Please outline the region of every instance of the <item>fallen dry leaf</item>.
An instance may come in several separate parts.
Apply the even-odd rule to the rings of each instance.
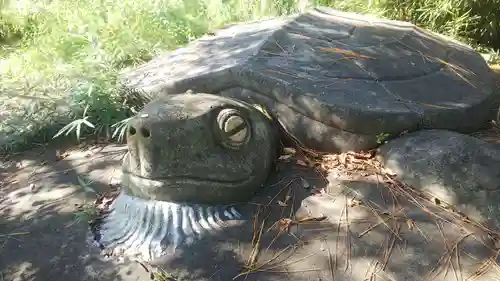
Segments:
[[[288,154],[284,155],[281,155],[278,159],[282,161],[286,160],[290,160],[293,156],[294,155]]]
[[[286,203],[280,200],[278,200],[277,203],[278,205],[284,207],[288,206]]]
[[[406,222],[408,226],[408,229],[412,230],[414,228],[415,224],[415,222],[411,219],[407,219]]]
[[[280,232],[282,231],[289,232],[293,221],[291,219],[287,218],[283,218],[279,220],[279,224]]]
[[[298,222],[299,223],[314,221],[318,222],[321,221],[326,220],[327,218],[326,216],[322,215],[318,217],[308,217],[300,219]]]
[[[353,198],[349,200],[348,203],[348,207],[353,207],[361,205],[363,203],[360,200]]]
[[[307,164],[306,163],[305,161],[298,159],[297,161],[296,159],[296,164],[304,167],[309,167],[307,168],[311,167]]]
[[[326,194],[326,192],[325,188],[314,188],[312,189],[311,190],[311,194],[316,195]]]
[[[383,173],[387,175],[393,177],[391,176],[396,176],[396,173],[394,172],[388,168],[384,168],[386,167],[380,169],[383,169],[381,170],[382,172]]]
[[[295,155],[296,153],[296,149],[292,147],[284,147],[283,150],[284,154],[291,155]]]

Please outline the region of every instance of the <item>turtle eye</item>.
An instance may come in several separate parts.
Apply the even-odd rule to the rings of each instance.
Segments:
[[[220,141],[223,146],[230,149],[239,149],[249,141],[251,132],[250,128],[250,124],[248,120],[245,115],[238,110],[233,108],[226,108],[219,111],[217,118],[217,130],[220,137]]]

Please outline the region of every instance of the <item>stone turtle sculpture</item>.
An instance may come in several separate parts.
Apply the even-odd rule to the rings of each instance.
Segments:
[[[158,258],[182,245],[188,245],[207,233],[212,233],[223,227],[226,221],[241,219],[241,215],[234,207],[222,205],[243,202],[250,199],[264,182],[271,171],[276,156],[277,146],[276,132],[268,116],[254,107],[244,102],[219,96],[189,92],[181,95],[168,95],[147,104],[134,120],[130,121],[127,136],[128,151],[123,161],[122,174],[122,192],[114,201],[111,212],[104,219],[99,231],[99,243],[104,247],[118,251],[123,250],[124,255],[138,255],[147,260]]]
[[[277,123],[307,147],[327,152],[359,151],[377,147],[380,133],[396,137],[401,132],[428,129],[443,129],[460,132],[472,132],[484,126],[491,116],[494,103],[492,75],[482,57],[468,47],[407,23],[379,19],[320,8],[298,15],[231,26],[151,61],[124,75],[123,81],[128,92],[146,104],[130,125],[127,135],[128,153],[123,163],[123,188],[101,225],[99,241],[104,247],[123,250],[127,255],[140,255],[142,259],[152,260],[172,252],[177,247],[191,243],[208,232],[213,232],[241,216],[235,208],[223,205],[249,201],[264,183],[271,169],[278,143]],[[269,117],[250,104],[262,105],[269,113]]]

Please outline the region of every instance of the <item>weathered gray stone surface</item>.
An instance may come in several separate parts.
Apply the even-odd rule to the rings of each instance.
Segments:
[[[268,177],[276,157],[277,145],[275,133],[270,120],[259,110],[243,102],[214,95],[187,93],[186,94],[165,96],[150,103],[130,122],[127,134],[127,145],[129,149],[123,163],[122,185],[126,193],[140,198],[174,202],[190,202],[200,204],[231,204],[250,201]]]
[[[441,201],[450,204],[471,218],[479,222],[486,223],[500,231],[500,147],[496,144],[490,143],[465,135],[454,132],[439,130],[427,130],[409,134],[391,141],[380,147],[379,157],[384,165],[397,175],[399,179],[418,190],[424,191],[436,197]]]
[[[280,119],[285,127],[308,146],[325,151],[341,151],[374,148],[377,144],[377,135],[382,133],[396,135],[401,132],[425,127],[470,132],[478,129],[490,118],[492,103],[492,75],[482,57],[470,48],[407,23],[383,20],[321,8],[306,13],[290,17],[230,26],[217,32],[212,36],[206,36],[185,47],[159,57],[123,75],[123,83],[128,92],[137,93],[147,102],[159,96],[182,93],[189,89],[199,92],[245,96],[264,105]]]

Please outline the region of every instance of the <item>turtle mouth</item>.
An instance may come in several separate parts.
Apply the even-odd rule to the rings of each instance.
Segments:
[[[209,179],[203,178],[175,176],[162,178],[152,178],[144,177],[128,172],[122,172],[121,185],[125,193],[139,198],[156,200],[168,202],[178,202],[213,205],[230,205],[245,202],[254,196],[262,186],[251,186],[252,178],[235,181],[216,181]]]
[[[240,180],[225,180],[206,178],[189,175],[180,175],[161,177],[146,177],[130,172],[126,171],[122,171],[122,179],[128,179],[132,180],[155,185],[160,185],[163,187],[167,188],[170,186],[177,188],[179,184],[212,184],[235,185],[239,185],[243,184],[248,181],[244,179]]]
[[[221,192],[230,190],[246,184],[246,180],[232,181],[218,181],[210,179],[199,178],[187,176],[177,176],[158,178],[150,178],[144,177],[128,172],[123,171],[121,181],[122,187],[126,189],[128,194],[143,198],[157,200],[166,201],[187,200],[196,202],[197,200],[193,199],[197,194],[203,198],[205,196],[199,194],[206,194],[207,190],[217,191]]]

